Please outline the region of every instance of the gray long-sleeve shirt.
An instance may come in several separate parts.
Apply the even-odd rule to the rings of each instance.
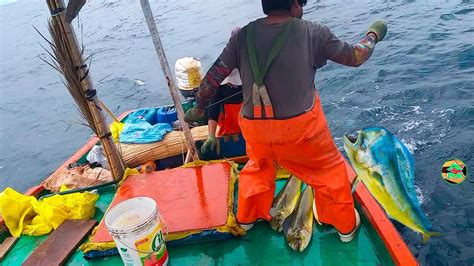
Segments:
[[[317,69],[323,67],[329,59],[342,64],[353,66],[358,66],[369,58],[375,43],[373,38],[367,37],[357,45],[352,46],[340,40],[325,26],[300,19],[292,18],[294,22],[293,30],[289,35],[288,39],[278,55],[270,66],[264,79],[265,84],[273,106],[274,115],[276,119],[284,119],[299,115],[312,108],[315,95],[314,77]],[[206,93],[213,84],[219,84],[229,69],[238,68],[242,79],[243,95],[243,101],[242,114],[247,118],[253,118],[252,88],[254,79],[251,69],[247,50],[246,33],[247,27],[245,27],[232,37],[214,65],[209,71],[204,79],[198,94],[198,101],[203,102],[214,92]],[[287,22],[279,24],[266,24],[264,19],[257,19],[254,26],[256,54],[259,65],[264,65],[277,36],[282,30]]]

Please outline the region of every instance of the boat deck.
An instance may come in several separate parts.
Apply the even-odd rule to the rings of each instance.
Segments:
[[[171,263],[177,265],[267,265],[271,264],[284,265],[394,265],[391,257],[384,244],[365,216],[361,214],[362,225],[354,241],[347,243],[340,242],[338,235],[332,227],[315,225],[312,239],[306,250],[302,253],[294,251],[288,246],[283,235],[272,230],[267,222],[259,222],[244,237],[214,242],[199,243],[173,247],[168,247]],[[1,265],[18,265],[25,261],[35,248],[45,240],[47,236],[34,237],[22,236],[4,260]],[[67,261],[67,265],[118,265],[122,263],[119,255],[87,261],[83,257],[83,252],[78,250]],[[109,188],[100,191],[100,197],[96,205],[97,209],[94,219],[101,220],[114,196],[115,189]],[[276,194],[286,181],[280,180],[277,184]]]
[[[389,219],[364,186],[360,184],[354,194],[355,202],[361,216],[362,223],[359,231],[353,241],[349,243],[341,243],[337,234],[333,227],[315,225],[311,242],[304,252],[300,253],[292,250],[287,244],[283,235],[272,230],[267,222],[260,222],[243,237],[226,240],[168,247],[171,264],[180,265],[280,265],[391,265],[417,265],[415,258]],[[49,235],[37,237],[22,236],[3,260],[0,265],[18,265],[25,261],[35,248],[39,246]],[[121,265],[122,261],[119,255],[87,261],[83,257],[82,251],[76,250],[66,263],[70,265]],[[101,190],[99,199],[96,204],[96,212],[94,219],[100,221],[104,215],[115,194],[115,188],[109,187]],[[100,140],[94,136],[80,149],[67,160],[61,167],[65,167],[70,163],[85,161],[85,156],[94,145]],[[246,150],[241,149],[242,144],[240,140],[235,147],[221,146],[221,153],[223,148],[241,153]],[[31,189],[32,193],[26,193],[36,195],[44,188],[40,186]],[[277,184],[276,194],[283,186],[285,181],[279,180]],[[121,121],[129,113],[127,112],[118,117]],[[237,155],[231,153],[226,155],[227,158]],[[198,147],[203,144],[197,142]]]

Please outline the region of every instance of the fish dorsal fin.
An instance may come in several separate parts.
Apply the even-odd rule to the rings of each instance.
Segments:
[[[403,186],[407,193],[410,199],[413,204],[415,210],[418,214],[425,227],[430,230],[431,224],[422,210],[420,204],[419,200],[416,194],[414,183],[414,158],[405,145],[399,141],[396,137],[392,135],[398,161],[398,168]]]
[[[414,185],[414,160],[413,156],[403,144],[394,136],[392,136],[398,162],[397,166],[400,174],[401,179],[403,186],[407,192],[412,201],[419,206],[419,201],[417,197],[416,198],[416,193]]]

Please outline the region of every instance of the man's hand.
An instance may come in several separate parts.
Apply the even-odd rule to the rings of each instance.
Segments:
[[[205,142],[203,144],[201,148],[201,153],[203,154],[207,153],[209,149],[213,151],[217,143],[215,136],[211,135],[209,135],[209,136]]]
[[[204,116],[204,110],[196,108],[191,108],[186,112],[184,120],[188,123],[195,122],[203,118]]]
[[[383,40],[387,32],[387,26],[385,22],[380,20],[379,21],[375,21],[369,28],[367,34],[368,35],[372,33],[375,34],[376,38],[376,40],[375,38],[376,43]]]

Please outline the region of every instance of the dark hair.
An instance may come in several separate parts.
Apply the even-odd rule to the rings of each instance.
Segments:
[[[262,4],[263,12],[267,15],[273,11],[290,11],[292,6],[294,2],[294,0],[262,0]],[[308,0],[298,0],[298,3],[302,6],[306,5],[307,1]]]

